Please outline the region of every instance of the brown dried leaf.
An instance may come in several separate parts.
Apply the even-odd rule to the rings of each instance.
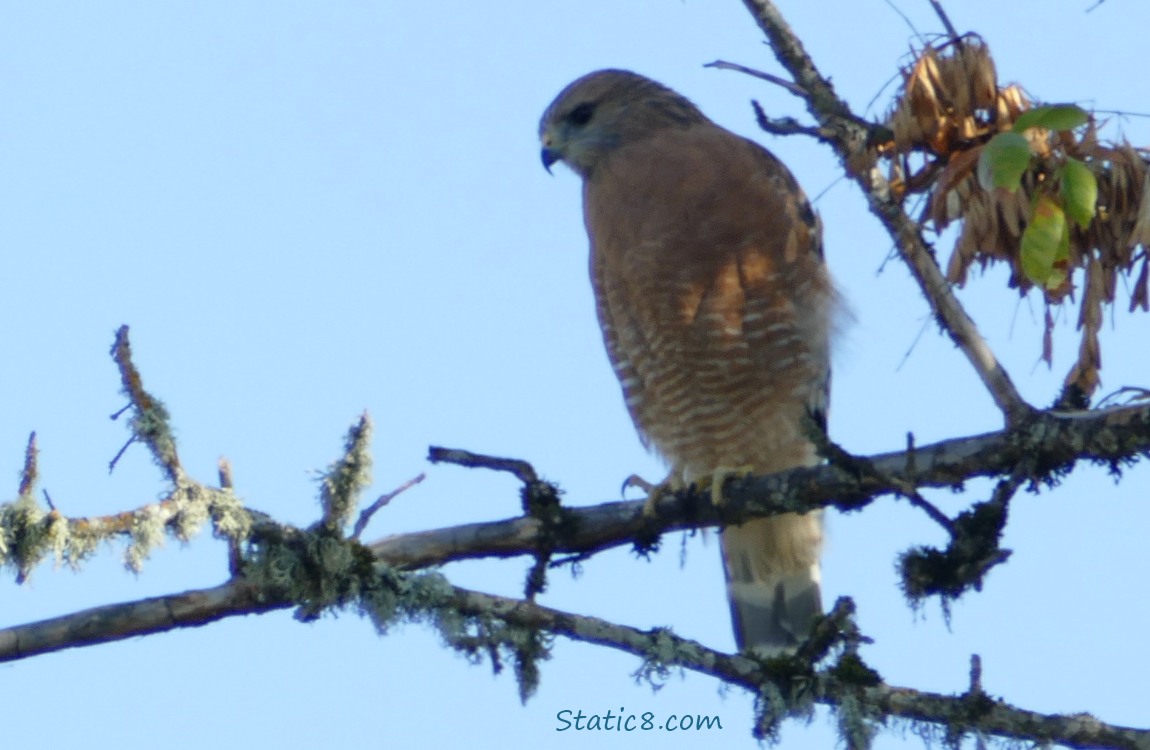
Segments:
[[[1100,382],[1101,356],[1098,336],[1103,320],[1102,308],[1104,291],[1104,283],[1102,277],[1102,267],[1097,258],[1092,258],[1087,268],[1086,288],[1079,315],[1079,326],[1082,330],[1078,359],[1066,378],[1066,385],[1075,385],[1088,396],[1092,394]]]
[[[1150,249],[1150,170],[1146,170],[1144,163],[1140,169],[1144,175],[1139,188],[1139,194],[1130,196],[1132,205],[1138,206],[1134,216],[1134,225],[1131,231],[1129,242],[1129,246],[1140,245],[1146,249]]]
[[[989,109],[994,106],[997,96],[997,77],[994,63],[987,46],[979,40],[970,40],[964,47],[964,54],[966,58],[966,66],[971,85],[974,106],[979,109]]]
[[[1076,146],[1077,155],[1081,157],[1093,156],[1099,145],[1097,133],[1097,123],[1092,116],[1083,134],[1081,139]]]
[[[983,147],[981,146],[954,153],[936,179],[935,187],[931,197],[929,215],[936,229],[941,229],[960,216],[964,210],[966,201],[960,200],[956,205],[952,199],[956,194],[959,200],[969,195],[973,181],[973,174]]]
[[[978,253],[973,238],[973,233],[964,228],[957,242],[949,260],[946,273],[947,281],[960,287],[964,286],[967,280],[969,268],[972,258]]]
[[[950,106],[952,118],[962,118],[973,110],[972,106],[970,86],[963,59],[952,55],[943,59],[940,66],[944,77],[946,99]]]
[[[1007,129],[1020,114],[1031,106],[1021,88],[1016,84],[1012,84],[1001,90],[998,101],[996,105],[1006,110],[1005,118],[997,123],[1000,129]]]
[[[1138,280],[1135,283],[1132,293],[1130,302],[1129,311],[1132,312],[1139,307],[1144,311],[1150,311],[1150,276],[1150,262],[1144,256]]]
[[[924,131],[931,132],[934,124],[943,112],[937,92],[938,68],[934,50],[928,47],[912,67],[906,86],[906,96],[911,112],[919,121]]]

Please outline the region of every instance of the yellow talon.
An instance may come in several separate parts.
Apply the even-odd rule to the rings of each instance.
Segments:
[[[723,487],[726,480],[733,477],[743,477],[752,475],[754,471],[752,466],[729,467],[725,466],[719,466],[710,475],[701,477],[693,484],[701,490],[710,490],[712,504],[716,506],[722,505],[725,501],[723,494]]]
[[[664,497],[680,490],[685,486],[678,474],[674,472],[658,484],[653,484],[637,475],[631,475],[623,482],[623,490],[634,487],[639,488],[648,493],[643,508],[643,515],[649,517],[654,517],[656,505]]]
[[[679,472],[673,472],[666,478],[657,484],[653,484],[637,475],[630,475],[624,482],[622,488],[624,492],[630,488],[638,488],[648,493],[643,509],[643,515],[650,517],[655,516],[655,508],[659,501],[668,495],[676,493],[687,486]],[[753,474],[754,470],[752,466],[733,467],[721,466],[709,474],[701,476],[690,484],[700,491],[709,491],[712,503],[717,506],[722,505],[725,501],[723,494],[723,487],[726,480],[733,477],[741,477]]]

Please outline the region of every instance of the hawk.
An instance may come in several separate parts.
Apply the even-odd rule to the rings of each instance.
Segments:
[[[561,160],[582,178],[584,218],[590,242],[590,277],[606,348],[641,440],[670,464],[670,475],[651,495],[692,484],[710,487],[714,502],[721,502],[723,478],[736,473],[767,474],[820,461],[804,423],[811,417],[824,427],[828,399],[830,334],[836,296],[823,260],[820,223],[790,171],[766,149],[713,123],[687,98],[651,79],[625,70],[599,70],[568,84],[544,112],[539,129],[545,168]],[[823,533],[820,511],[753,520],[721,530],[721,546],[735,637],[740,650],[776,655],[803,642],[821,609],[819,556]]]

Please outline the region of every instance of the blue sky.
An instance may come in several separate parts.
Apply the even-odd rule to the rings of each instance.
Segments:
[[[106,466],[127,435],[108,415],[124,405],[108,351],[115,328],[127,322],[146,385],[170,406],[186,470],[211,482],[219,455],[232,460],[237,490],[250,506],[303,526],[318,518],[315,472],[337,456],[345,429],[366,408],[376,422],[374,496],[425,470],[429,478],[378,515],[366,538],[517,514],[517,484],[509,477],[424,463],[429,443],[523,458],[564,488],[573,506],[613,500],[625,475],[663,476],[636,440],[594,322],[576,176],[560,168],[553,178],[540,168],[535,126],[544,107],[569,80],[598,67],[629,67],[679,89],[722,125],[765,143],[790,165],[824,217],[829,262],[856,317],[836,350],[831,434],[857,454],[899,449],[913,430],[919,443],[997,429],[1000,417],[963,358],[930,324],[925,304],[881,231],[824,146],[757,133],[748,100],[756,97],[772,115],[804,115],[799,102],[775,86],[701,66],[719,58],[780,72],[741,2],[591,0],[576,4],[507,3],[11,3],[0,9],[0,255],[4,267],[0,317],[8,364],[0,377],[0,461],[13,497],[28,431],[40,434],[42,485],[68,515],[101,515],[156,501],[165,486],[142,449],[132,448],[110,477]],[[513,680],[442,649],[431,631],[410,625],[378,639],[369,623],[349,614],[302,626],[283,612],[0,665],[7,743],[138,747],[408,745],[607,747],[752,747],[750,697],[699,675],[674,676],[657,694],[632,680],[635,658],[560,640],[534,700],[521,707]],[[1019,497],[1005,541],[1015,557],[954,608],[949,628],[935,605],[913,613],[898,594],[893,561],[903,548],[942,542],[938,528],[891,498],[858,515],[830,517],[824,593],[856,597],[861,628],[877,642],[863,653],[892,684],[949,692],[964,689],[970,653],[982,654],[986,690],[1040,711],[1092,711],[1111,722],[1145,725],[1143,623],[1147,470],[1138,466],[1117,487],[1102,469],[1082,469],[1055,491]],[[1150,110],[1140,83],[1150,8],[1129,0],[1062,2],[969,0],[949,8],[957,28],[979,30],[992,45],[1001,79],[1021,81],[1036,98],[1138,112]],[[579,579],[556,571],[544,603],[644,628],[662,624],[718,648],[733,649],[715,539],[671,537],[651,563],[616,549],[587,562]],[[91,606],[214,585],[226,577],[226,550],[204,534],[185,547],[170,541],[136,577],[122,570],[122,547],[111,547],[78,574],[43,566],[24,587],[0,581],[0,626],[22,623]],[[782,9],[846,100],[863,109],[905,62],[915,34],[885,1],[782,3]],[[1006,290],[1000,268],[975,279],[961,295],[1027,398],[1048,404],[1075,352],[1074,312],[1061,315],[1053,372],[1039,362],[1041,305]],[[724,729],[712,733],[594,735],[556,732],[558,710],[718,714]],[[1146,383],[1147,316],[1115,312],[1103,335],[1103,391]],[[444,568],[457,584],[511,596],[520,591],[526,560],[469,562]],[[834,731],[823,711],[809,725],[787,724],[785,747],[831,746]],[[894,0],[922,33],[940,30],[925,0]],[[1110,131],[1145,145],[1150,120],[1112,118]],[[987,494],[989,485],[971,482],[968,495],[930,494],[950,513]],[[897,728],[880,736],[880,749],[919,744]]]

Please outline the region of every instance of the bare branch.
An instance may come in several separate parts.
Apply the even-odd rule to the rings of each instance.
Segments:
[[[1018,424],[1032,415],[1034,410],[1023,399],[947,283],[917,224],[907,215],[891,193],[889,184],[876,165],[876,157],[869,149],[875,125],[862,120],[838,97],[830,83],[820,72],[771,0],[743,0],[768,38],[779,61],[804,91],[808,108],[841,159],[847,172],[866,194],[870,208],[890,234],[928,301],[939,323],[972,364],[1009,424]]]
[[[884,475],[878,471],[869,459],[851,454],[829,438],[825,431],[808,419],[808,436],[816,446],[820,455],[831,463],[859,477],[870,476],[885,485],[896,487],[899,495],[907,499],[911,505],[918,508],[939,525],[954,539],[956,532],[955,526],[949,517],[922,496],[913,481],[902,481]],[[912,436],[908,435],[908,445],[907,450],[912,463],[914,449]],[[909,465],[907,473],[913,474],[913,466]]]
[[[229,490],[234,488],[233,473],[233,468],[230,461],[226,458],[221,456],[218,460],[217,467],[218,471],[219,485],[222,489],[227,489]]]
[[[961,38],[946,13],[939,0],[929,0],[932,7],[942,23],[952,41],[961,44]]]
[[[260,613],[287,607],[290,603],[275,600],[241,582],[230,582],[217,587],[117,604],[101,606],[59,617],[0,630],[0,662],[17,660],[74,647],[88,646],[186,627],[197,627],[231,616]]]
[[[703,67],[740,72],[765,81],[775,84],[800,97],[805,96],[805,90],[790,81],[766,72],[751,68],[742,65],[721,60],[717,60],[704,65]]]
[[[38,476],[38,451],[35,431],[29,434],[18,492],[19,496],[30,496],[35,487]]]
[[[806,135],[821,140],[827,140],[821,130],[815,127],[802,125],[792,117],[772,118],[767,115],[758,101],[752,100],[751,104],[756,116],[756,121],[762,130],[777,135]]]
[[[511,473],[526,485],[539,481],[534,469],[529,463],[520,460],[503,458],[474,453],[460,449],[451,449],[434,446],[429,447],[428,460],[432,463],[451,463],[470,468],[484,468]]]
[[[426,477],[426,473],[422,473],[407,481],[392,491],[381,496],[367,508],[362,511],[354,526],[350,539],[358,539],[366,528],[374,514],[387,505],[394,498],[408,489],[422,482]]]

